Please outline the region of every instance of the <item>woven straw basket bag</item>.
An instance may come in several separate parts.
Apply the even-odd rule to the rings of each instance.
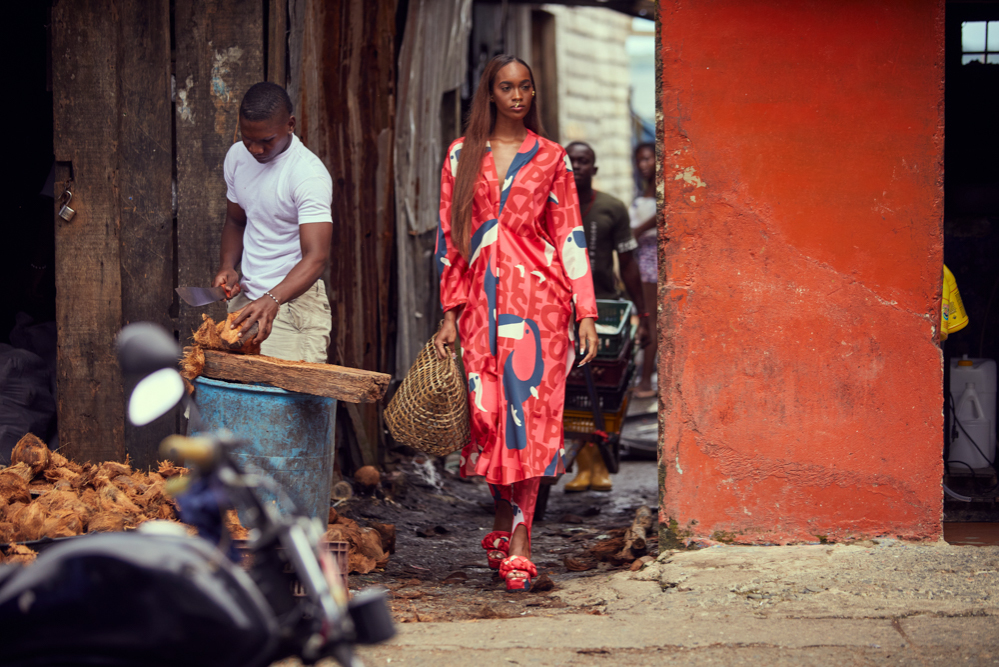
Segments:
[[[454,358],[438,359],[434,344],[435,335],[426,344],[386,408],[384,417],[392,437],[399,442],[431,455],[442,456],[462,448],[470,438],[467,387],[463,372]]]

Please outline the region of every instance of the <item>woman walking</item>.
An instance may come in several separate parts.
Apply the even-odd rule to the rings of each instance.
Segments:
[[[657,283],[658,279],[655,180],[656,157],[654,144],[650,143],[642,143],[637,146],[634,153],[636,167],[642,183],[642,190],[635,198],[630,208],[630,215],[633,234],[638,244],[637,255],[642,286],[644,303],[648,306],[657,303]],[[654,309],[650,308],[653,316],[648,318],[650,335],[652,343],[644,348],[644,355],[640,378],[634,394],[634,398],[651,398],[658,394],[652,386],[651,378],[655,368],[657,342],[656,319]]]
[[[564,473],[562,421],[566,376],[575,359],[572,337],[574,307],[584,364],[597,353],[596,306],[571,164],[561,146],[542,137],[532,72],[526,63],[510,55],[499,55],[488,62],[472,102],[465,135],[450,146],[442,172],[440,219],[436,256],[441,282],[441,301],[445,319],[435,341],[438,355],[444,359],[460,328],[463,361],[468,378],[472,440],[462,449],[461,475],[485,475],[497,507],[493,531],[482,541],[490,564],[505,579],[507,591],[527,591],[538,571],[530,559],[530,534],[540,477]]]

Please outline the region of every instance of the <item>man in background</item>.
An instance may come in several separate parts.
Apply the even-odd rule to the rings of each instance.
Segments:
[[[649,344],[649,314],[646,308],[637,260],[633,254],[638,245],[632,234],[628,210],[623,202],[609,194],[595,190],[591,183],[598,172],[595,151],[587,143],[576,141],[565,147],[571,162],[579,200],[583,227],[585,231],[596,299],[620,299],[622,296],[614,269],[614,252],[617,252],[621,280],[640,317],[636,338],[637,345],[644,348]],[[583,445],[577,457],[578,473],[564,488],[569,492],[590,490],[611,491],[612,482],[601,455],[593,444]]]

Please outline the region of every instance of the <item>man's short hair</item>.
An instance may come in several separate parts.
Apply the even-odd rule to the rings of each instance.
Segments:
[[[261,82],[255,84],[248,89],[241,102],[239,112],[241,117],[254,122],[270,120],[282,110],[286,112],[289,117],[293,111],[291,99],[284,88],[272,82]]]
[[[596,162],[596,154],[594,149],[588,143],[581,141],[572,141],[565,147],[566,151],[575,146],[581,147],[586,149],[590,151],[593,158],[594,165]]]

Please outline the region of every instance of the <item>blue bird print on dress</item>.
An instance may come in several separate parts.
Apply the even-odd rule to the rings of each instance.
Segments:
[[[498,219],[492,219],[485,222],[475,230],[470,241],[470,257],[468,263],[470,267],[482,253],[485,248],[497,242],[499,230]]]
[[[525,152],[516,155],[508,168],[506,179],[502,184],[501,190],[500,211],[502,213],[513,182],[520,169],[529,163],[539,150],[540,144],[536,140],[532,147]]]
[[[487,299],[490,354],[494,356],[497,354],[497,324],[496,319],[497,287],[499,280],[498,276],[493,273],[491,258],[487,264],[484,280],[484,289]]]
[[[523,450],[527,445],[526,419],[524,405],[529,398],[536,397],[544,374],[544,363],[539,327],[533,319],[504,314],[499,317],[498,336],[516,340],[515,349],[508,354],[504,367],[503,376],[504,397],[507,403],[506,430],[506,445],[507,449]],[[532,371],[531,375],[525,379],[518,377],[515,366],[523,364],[516,355],[530,354],[529,341],[532,337],[534,343]]]
[[[586,237],[582,226],[575,226],[567,236],[563,244],[562,255],[563,262],[566,273],[570,279],[575,280],[584,276],[588,271]]]
[[[443,229],[443,227],[439,222],[438,227],[437,242],[435,256],[435,264],[439,277],[444,270],[444,266],[450,266],[450,262],[446,256],[448,251],[446,238]]]

